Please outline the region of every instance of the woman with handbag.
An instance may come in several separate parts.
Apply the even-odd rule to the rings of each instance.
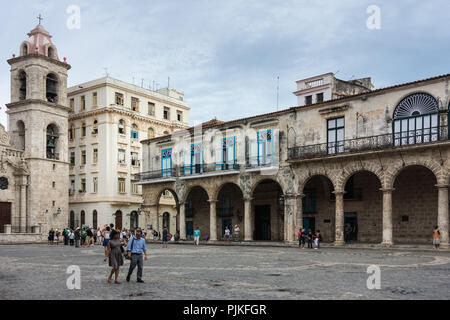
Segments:
[[[114,283],[119,284],[121,283],[118,280],[120,266],[124,265],[123,255],[123,251],[124,251],[122,242],[119,238],[119,234],[117,231],[113,230],[110,235],[110,239],[107,244],[105,256],[104,261],[106,261],[109,257],[109,266],[112,267],[111,271],[108,278],[108,282],[111,283],[113,274],[115,274],[115,279]]]

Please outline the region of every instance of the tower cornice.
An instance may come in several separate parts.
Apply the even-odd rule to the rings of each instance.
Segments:
[[[68,112],[70,112],[72,108],[63,105],[49,102],[44,100],[38,99],[24,99],[26,100],[22,100],[15,102],[7,104],[6,103],[6,107],[9,109],[13,109],[13,108],[25,105],[34,104],[42,104],[50,107],[54,107],[62,109]]]
[[[38,54],[28,54],[26,55],[17,57],[7,60],[8,64],[12,65],[19,62],[27,60],[31,58],[37,59],[41,59],[45,61],[53,63],[66,69],[66,70],[70,70],[72,66],[64,62],[59,61],[55,59],[50,58],[44,55]]]

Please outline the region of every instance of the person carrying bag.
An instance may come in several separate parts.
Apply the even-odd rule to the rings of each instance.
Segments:
[[[134,242],[135,238],[133,237],[132,236],[132,241],[131,245],[130,250],[127,251],[126,258],[127,260],[131,260],[131,251],[133,250]]]

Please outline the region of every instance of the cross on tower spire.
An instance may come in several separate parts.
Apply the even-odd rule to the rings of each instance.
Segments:
[[[41,20],[43,20],[42,16],[41,15],[40,13],[39,16],[37,18],[39,21],[39,25],[41,25]]]

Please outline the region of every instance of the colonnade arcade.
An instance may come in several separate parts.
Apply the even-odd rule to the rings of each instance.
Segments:
[[[181,239],[190,239],[195,228],[200,228],[202,240],[206,234],[211,241],[222,240],[226,226],[233,231],[237,224],[240,230],[239,237],[240,241],[296,241],[298,231],[302,228],[313,231],[320,230],[323,240],[338,245],[356,242],[381,244],[387,246],[397,243],[431,243],[432,232],[435,225],[439,225],[443,246],[448,243],[449,206],[448,201],[448,173],[442,164],[433,160],[419,160],[412,154],[401,161],[376,161],[370,158],[353,161],[312,163],[298,167],[294,164],[287,168],[280,169],[276,175],[270,176],[243,173],[239,175],[155,183],[143,186],[144,200],[143,210],[146,214],[147,225],[151,224],[158,232],[162,227],[162,213],[158,207],[160,197],[167,189],[173,194],[176,202],[176,230],[180,232]]]

